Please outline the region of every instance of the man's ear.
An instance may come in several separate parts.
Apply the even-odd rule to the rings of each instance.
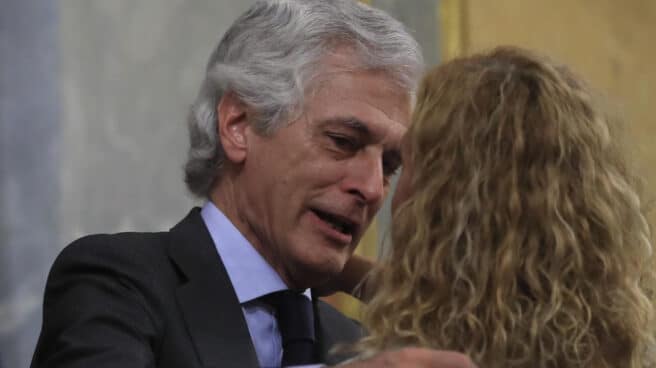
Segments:
[[[217,106],[217,116],[218,120],[217,129],[218,137],[228,160],[234,163],[240,163],[245,160],[247,151],[247,131],[250,127],[247,108],[238,98],[233,92],[227,92],[222,97]]]

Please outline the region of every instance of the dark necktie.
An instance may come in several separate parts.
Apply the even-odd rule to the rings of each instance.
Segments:
[[[263,299],[275,308],[278,325],[281,334],[283,351],[282,366],[300,365],[316,363],[314,356],[314,344],[315,338],[314,327],[313,310],[311,301],[305,296],[295,291],[290,290],[286,290],[267,295]]]

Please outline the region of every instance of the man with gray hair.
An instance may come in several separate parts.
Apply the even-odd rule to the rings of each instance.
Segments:
[[[409,122],[411,98],[422,66],[420,48],[400,23],[382,12],[350,0],[284,0],[258,2],[231,26],[210,58],[202,88],[189,116],[190,146],[185,172],[188,190],[207,201],[202,209],[196,209],[168,232],[85,236],[67,247],[56,260],[47,283],[44,301],[44,324],[31,367],[274,367],[338,362],[339,357],[328,353],[335,344],[353,342],[361,336],[359,326],[310,294],[310,288],[321,286],[340,273],[389,189],[390,179],[400,165],[399,144]],[[352,367],[396,366],[467,367],[472,363],[461,354],[408,347],[349,363]]]

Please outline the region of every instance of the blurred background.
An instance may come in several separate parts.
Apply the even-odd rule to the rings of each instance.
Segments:
[[[73,239],[88,233],[134,230],[149,231],[168,229],[182,218],[195,203],[185,191],[181,173],[187,146],[185,115],[197,92],[209,54],[232,21],[254,2],[250,0],[0,0],[0,354],[3,368],[28,367],[41,323],[42,294],[48,270],[57,253]],[[539,50],[571,66],[607,97],[612,109],[625,117],[627,137],[635,164],[644,175],[650,199],[656,192],[656,146],[651,142],[656,136],[656,69],[656,50],[652,44],[656,31],[656,0],[370,0],[365,2],[388,11],[407,25],[423,46],[428,65],[502,44],[512,44]],[[359,247],[361,252],[375,258],[388,230],[389,212],[385,208]],[[357,316],[359,305],[342,295],[329,300],[352,316]]]

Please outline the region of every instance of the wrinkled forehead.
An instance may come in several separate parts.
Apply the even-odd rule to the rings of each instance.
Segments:
[[[382,72],[369,70],[340,70],[329,73],[325,73],[305,102],[303,112],[310,115],[313,121],[334,124],[342,124],[377,141],[389,141],[400,146],[400,140],[410,124],[411,97],[405,90],[401,89]]]
[[[306,72],[305,81],[306,94],[312,94],[326,85],[326,82],[330,80],[340,73],[357,73],[359,72],[372,74],[382,81],[386,90],[393,91],[402,96],[410,96],[411,99],[414,98],[416,83],[412,83],[408,84],[406,72],[391,66],[384,67],[375,65],[375,63],[364,61],[363,57],[351,46],[347,45],[329,46],[319,58],[317,62],[311,68],[311,70]]]

